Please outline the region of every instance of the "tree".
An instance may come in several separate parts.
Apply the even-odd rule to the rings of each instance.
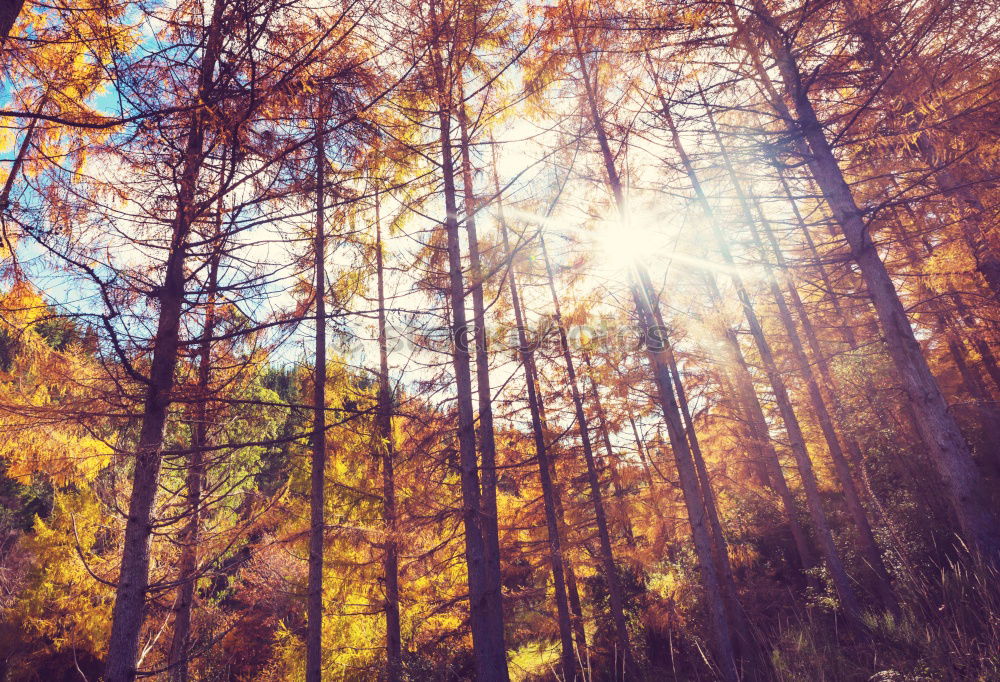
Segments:
[[[917,423],[925,440],[931,447],[932,457],[966,541],[983,554],[992,555],[1000,546],[1000,536],[966,443],[954,420],[948,412],[947,404],[922,354],[893,283],[877,251],[823,129],[810,100],[798,66],[773,17],[763,3],[755,2],[754,11],[780,73],[785,89],[795,109],[795,124],[799,126],[812,154],[815,179],[841,228],[864,279],[892,357],[918,415]]]
[[[9,34],[23,7],[24,0],[6,0],[0,8],[0,49],[4,46]]]

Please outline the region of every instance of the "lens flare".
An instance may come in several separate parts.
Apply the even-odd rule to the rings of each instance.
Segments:
[[[655,250],[654,241],[651,237],[652,233],[646,223],[634,217],[628,221],[608,221],[595,232],[594,250],[596,255],[606,266],[617,270],[626,269],[642,261]]]

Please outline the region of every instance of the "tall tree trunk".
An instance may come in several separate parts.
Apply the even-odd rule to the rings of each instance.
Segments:
[[[153,510],[161,466],[164,431],[175,381],[175,372],[180,344],[180,326],[185,294],[185,265],[188,249],[188,238],[195,215],[198,177],[204,162],[204,145],[209,112],[198,108],[191,116],[191,127],[185,143],[175,216],[173,220],[163,283],[158,293],[159,313],[137,446],[131,491],[105,667],[105,682],[130,682],[135,679],[139,639],[144,619],[146,593],[148,586]],[[216,63],[221,49],[221,20],[226,3],[220,0],[215,5],[199,70],[198,92],[202,102],[210,96]]]
[[[761,0],[753,0],[753,6],[796,113],[796,124],[807,142],[812,155],[815,178],[842,231],[865,281],[890,352],[918,418],[917,424],[925,442],[931,446],[931,456],[965,540],[972,549],[988,556],[994,556],[1000,548],[1000,529],[988,503],[988,497],[967,445],[924,358],[892,280],[881,259],[857,204],[814,110],[794,57],[783,39],[774,18]]]
[[[768,424],[759,400],[748,365],[734,330],[724,324],[720,334],[727,357],[731,377],[735,384],[738,400],[742,405],[751,439],[758,451],[758,460],[762,460],[767,474],[767,483],[777,492],[786,515],[801,569],[810,568],[814,563],[814,559],[798,517],[797,507],[792,493],[787,484],[778,454],[771,440]],[[699,204],[709,221],[714,221],[714,214],[707,200],[696,172],[680,143],[669,109],[659,87],[651,61],[647,55],[650,71],[654,78],[661,107],[661,114],[665,119],[671,132],[675,148],[679,155]],[[722,297],[713,274],[707,271],[703,276],[712,299],[721,305]]]
[[[706,526],[704,508],[690,451],[680,418],[666,362],[661,350],[651,345],[649,355],[658,390],[658,398],[668,430],[684,498],[699,566],[716,652],[717,663],[723,678],[727,682],[738,680],[738,676],[729,625],[719,583],[717,567],[713,557],[710,535]],[[594,89],[583,53],[572,3],[569,9],[571,34],[578,63],[590,120],[596,134],[607,179],[621,222],[627,224],[629,217],[622,186],[606,134]],[[636,297],[638,317],[644,328],[648,329],[655,323],[648,295],[644,298],[641,294]],[[633,281],[630,285],[634,287],[642,286],[640,282]]]
[[[491,610],[488,595],[491,572],[489,568],[482,517],[481,493],[476,448],[474,408],[473,404],[465,287],[462,267],[453,148],[451,136],[452,88],[446,77],[437,45],[431,50],[431,59],[437,90],[441,163],[446,216],[444,222],[446,235],[449,275],[448,298],[451,309],[452,361],[454,366],[458,412],[458,434],[463,523],[465,532],[465,553],[468,572],[470,615],[477,679],[481,682],[508,682],[508,672],[503,630]],[[431,11],[437,25],[436,4],[430,3]]]
[[[716,642],[716,657],[722,679],[728,682],[739,679],[725,601],[711,536],[706,519],[705,505],[697,473],[676,400],[665,349],[664,328],[656,322],[658,315],[654,308],[655,300],[643,285],[642,268],[635,268],[640,271],[640,279],[632,283],[641,327],[647,340],[647,348],[657,386],[659,403],[665,420],[691,529],[713,632]]]
[[[0,0],[0,49],[3,48],[17,18],[23,8],[24,0]]]
[[[907,74],[918,61],[908,54],[904,63],[889,51],[892,43],[877,24],[874,16],[865,13],[853,0],[844,0],[845,9],[852,20],[848,28],[859,38],[864,48],[862,52],[882,80],[880,87],[880,98],[888,103],[889,108],[896,108],[899,120],[908,121],[910,130],[915,134],[913,145],[918,155],[931,172],[941,192],[953,200],[960,211],[966,212],[960,223],[962,237],[972,254],[976,267],[990,291],[994,305],[1000,303],[1000,257],[988,242],[986,225],[988,212],[974,189],[976,183],[969,178],[960,165],[950,162],[935,146],[929,132],[927,116],[908,91]]]
[[[306,682],[320,682],[322,675],[323,564],[325,529],[326,408],[327,362],[326,358],[325,253],[325,178],[326,162],[324,120],[317,122],[315,174],[316,190],[316,220],[314,240],[315,278],[315,342],[312,449],[310,483],[310,525],[307,593]]]
[[[856,621],[860,618],[861,608],[836,546],[822,503],[811,460],[801,428],[785,384],[748,292],[741,278],[734,269],[731,277],[750,332],[771,385],[803,487],[810,516],[818,542],[829,572],[846,614]],[[679,155],[715,237],[717,247],[727,265],[735,268],[735,263],[720,225],[706,199],[690,159],[684,149],[675,124],[665,102],[661,99],[663,119],[669,127],[675,149]]]
[[[505,222],[501,218],[500,222],[505,258],[509,264],[507,276],[514,313],[521,359],[524,370],[536,457],[539,471],[548,538],[549,560],[553,578],[561,645],[561,664],[563,679],[570,681],[577,679],[577,668],[573,645],[573,635],[565,583],[565,569],[560,539],[560,528],[555,503],[555,487],[552,477],[552,467],[548,453],[541,417],[541,402],[535,381],[536,371],[533,354],[528,342],[516,281],[508,233]]]
[[[891,586],[891,581],[868,517],[860,500],[855,477],[851,469],[851,462],[856,466],[863,466],[863,454],[857,441],[851,434],[841,433],[847,452],[846,458],[835,436],[833,424],[834,414],[843,419],[845,411],[838,397],[838,389],[814,327],[794,283],[786,275],[786,287],[811,353],[811,363],[797,339],[792,341],[805,375],[813,404],[821,424],[848,507],[857,529],[865,560],[874,573],[880,598],[887,608],[897,609],[898,603]],[[787,264],[770,224],[762,215],[762,226],[778,268],[787,274]],[[783,301],[779,306],[783,321],[791,339],[796,328]],[[827,409],[819,383],[825,388],[831,409]],[[811,369],[815,366],[822,381],[818,383]],[[763,246],[755,232],[754,237],[763,250]],[[776,297],[781,291],[774,291]]]
[[[637,674],[637,669],[629,638],[624,608],[624,596],[613,552],[600,482],[590,438],[589,429],[575,367],[562,318],[558,294],[556,290],[554,276],[544,240],[544,235],[540,234],[540,246],[545,264],[549,288],[554,308],[554,317],[570,390],[574,406],[576,423],[583,450],[591,501],[595,514],[603,573],[608,586],[611,612],[619,645],[622,649],[625,666],[630,675]],[[614,461],[609,461],[609,466],[615,466]]]
[[[682,380],[673,350],[668,340],[664,334],[664,350],[675,389],[681,414],[686,431],[705,506],[706,512],[712,532],[713,546],[721,576],[721,581],[730,615],[730,619],[744,647],[751,647],[751,641],[739,599],[728,551],[728,547],[710,478],[690,410]],[[666,330],[658,304],[653,309],[656,323],[660,329]],[[643,283],[647,291],[653,292],[652,283],[647,280]]]
[[[814,372],[812,363],[807,355],[783,293],[772,270],[768,269],[768,284],[781,321],[792,348],[792,355],[799,373],[805,381],[810,403],[824,437],[849,512],[856,526],[861,552],[874,575],[876,591],[884,606],[895,611],[897,601],[867,514],[861,502],[851,470],[834,425],[834,420],[821,391]],[[745,223],[749,229],[753,240],[764,259],[767,253],[755,220],[748,197],[736,172],[727,148],[717,127],[714,116],[702,91],[701,96],[708,120]],[[821,353],[803,304],[793,283],[787,280],[787,290],[810,339],[814,356],[819,357]],[[757,203],[756,208],[763,229],[768,236],[770,247],[776,259],[783,259],[782,254],[765,215]]]
[[[465,221],[469,244],[471,289],[473,308],[476,380],[479,412],[479,446],[481,457],[482,524],[487,555],[488,580],[485,594],[490,615],[496,620],[495,626],[502,631],[503,619],[497,492],[496,452],[484,300],[484,272],[481,261],[475,215],[477,208],[475,198],[467,116],[464,101],[458,105],[458,114],[460,133]],[[461,95],[461,79],[458,90]]]
[[[386,321],[386,308],[384,282],[384,252],[380,214],[379,196],[376,191],[375,201],[376,245],[376,281],[378,301],[378,339],[380,367],[379,371],[378,416],[377,441],[382,461],[383,497],[383,517],[386,533],[384,547],[383,566],[385,589],[385,598],[387,677],[388,682],[399,682],[402,678],[402,652],[399,598],[398,531],[394,469],[395,461],[395,450],[392,423],[393,400],[389,374]]]
[[[565,581],[572,627],[578,653],[578,661],[582,660],[587,647],[584,619],[576,574],[568,555],[563,553],[563,564],[565,571]],[[551,477],[553,484],[553,501],[562,546],[568,546],[572,541],[571,529],[565,518],[565,512],[562,496],[562,490],[555,457],[551,455],[551,450],[547,450]],[[538,412],[543,434],[550,434],[546,413],[544,400],[539,389],[538,394]],[[540,383],[536,365],[532,363],[532,376],[536,390]],[[523,319],[524,312],[522,308],[521,314]],[[520,307],[520,298],[517,303]]]
[[[726,351],[739,398],[744,410],[752,439],[763,453],[763,458],[770,483],[778,494],[786,514],[801,568],[805,569],[813,566],[814,560],[804,532],[798,520],[798,514],[793,495],[787,484],[778,455],[771,441],[768,425],[746,361],[734,330],[726,326],[721,333],[723,344]],[[701,187],[700,181],[676,134],[676,130],[665,101],[661,94],[660,99],[662,109],[661,113],[667,121],[677,150],[699,204],[709,221],[714,221],[714,214]],[[712,273],[705,273],[704,277],[712,298],[721,304],[722,297]]]
[[[585,622],[576,574],[572,562],[564,555],[565,577],[572,625],[579,657],[582,661],[588,646],[585,629]],[[554,483],[554,500],[561,536],[564,542],[570,542],[570,528],[566,522],[557,472],[554,459],[550,457],[551,473]],[[496,145],[491,141],[493,152],[493,177],[499,221],[506,227],[506,221],[503,211],[502,193],[497,172]],[[538,406],[544,433],[548,431],[544,408],[544,401],[540,399]],[[547,213],[548,216],[554,208],[558,199],[558,194],[551,204]],[[507,265],[513,269],[513,261],[509,261]],[[538,385],[537,374],[534,382]]]
[[[205,317],[200,344],[195,412],[191,428],[191,452],[188,459],[185,485],[187,494],[188,520],[182,532],[178,578],[179,584],[171,642],[168,660],[170,667],[169,675],[172,682],[187,682],[189,678],[189,664],[191,652],[190,635],[195,586],[198,578],[198,546],[200,538],[202,508],[202,493],[205,478],[204,449],[208,444],[209,401],[212,363],[211,348],[216,319],[215,303],[217,298],[219,266],[224,245],[222,236],[223,190],[220,186],[215,223],[215,239],[219,241],[210,259]]]

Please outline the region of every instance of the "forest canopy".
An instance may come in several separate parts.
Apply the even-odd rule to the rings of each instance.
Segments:
[[[1000,679],[1000,5],[975,0],[0,0],[0,682],[27,680],[576,682],[739,680],[899,682]]]

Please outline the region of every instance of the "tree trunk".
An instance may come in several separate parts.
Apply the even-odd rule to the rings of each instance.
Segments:
[[[451,132],[451,86],[446,81],[443,65],[436,46],[431,51],[431,60],[437,87],[441,163],[446,216],[444,222],[446,235],[449,275],[448,298],[451,309],[452,361],[454,366],[458,412],[458,435],[463,522],[465,533],[465,553],[468,572],[470,615],[477,679],[481,682],[508,682],[508,673],[503,630],[490,610],[490,603],[487,595],[490,572],[484,537],[480,484],[477,459],[467,318],[458,221],[457,196]],[[432,14],[437,10],[432,2]]]
[[[24,0],[0,0],[0,50],[4,47],[6,41],[13,26],[23,7]]]
[[[560,539],[560,528],[555,503],[555,488],[551,473],[552,467],[548,454],[540,412],[541,403],[535,380],[536,373],[533,354],[526,338],[526,330],[519,299],[508,234],[505,221],[500,220],[505,257],[510,264],[507,275],[517,331],[522,364],[524,369],[536,456],[539,472],[548,537],[549,559],[553,578],[561,645],[561,664],[563,679],[570,681],[575,680],[577,668],[573,645],[573,635],[565,583],[565,570]]]
[[[193,113],[183,156],[183,168],[179,182],[177,207],[173,221],[163,283],[158,295],[160,307],[143,412],[139,431],[132,485],[105,667],[105,682],[130,682],[135,679],[139,639],[144,619],[149,567],[154,504],[162,461],[163,437],[175,380],[175,372],[180,344],[180,326],[185,293],[185,263],[191,226],[194,220],[198,178],[204,162],[204,144],[208,112],[200,109]],[[207,98],[212,85],[216,63],[221,47],[221,19],[226,3],[220,0],[215,5],[208,31],[208,39],[200,67],[198,89],[201,99]]]
[[[729,625],[718,579],[718,571],[712,553],[710,537],[705,522],[705,513],[689,448],[680,419],[665,359],[660,350],[650,347],[649,355],[658,389],[658,398],[668,430],[681,484],[704,589],[711,629],[715,643],[717,663],[723,678],[728,682],[737,680],[738,676]],[[576,58],[579,64],[590,121],[597,136],[609,188],[612,192],[619,217],[623,224],[628,223],[629,216],[621,183],[607,137],[580,42],[575,17],[571,15],[570,23]],[[638,318],[645,329],[649,329],[654,320],[649,300],[640,296],[636,297]],[[632,287],[638,287],[640,282],[631,282]]]
[[[484,284],[475,217],[476,207],[465,103],[458,106],[461,149],[465,218],[469,246],[471,289],[473,308],[476,380],[479,412],[479,444],[481,459],[482,522],[487,559],[488,576],[485,596],[490,614],[495,620],[495,627],[503,630],[503,613],[497,497],[496,449],[494,428],[483,288]],[[461,81],[458,88],[461,95]]]
[[[210,260],[205,318],[200,345],[195,412],[192,425],[191,452],[188,460],[185,486],[187,491],[188,521],[182,533],[178,576],[179,586],[168,662],[171,668],[169,674],[171,682],[188,682],[189,676],[191,615],[193,610],[194,592],[198,576],[198,544],[200,540],[202,493],[205,478],[204,449],[208,443],[208,413],[212,364],[211,345],[216,322],[215,307],[218,285],[218,275],[223,246],[220,240]],[[222,240],[223,195],[221,186],[217,207],[215,239]]]
[[[890,276],[881,260],[857,205],[814,110],[793,55],[782,39],[774,18],[760,0],[754,0],[753,5],[797,115],[796,123],[808,143],[814,162],[812,166],[816,181],[842,230],[865,281],[890,352],[918,418],[916,423],[925,442],[931,446],[931,456],[967,545],[986,556],[994,556],[1000,548],[1000,529],[990,509],[986,492],[967,445],[926,362]]]
[[[803,433],[772,351],[742,279],[734,270],[731,276],[750,332],[773,390],[778,408],[801,479],[811,520],[829,572],[846,614],[856,622],[860,617],[861,608],[839,554],[825,513]],[[695,192],[713,232],[719,250],[725,262],[732,267],[735,263],[724,235],[703,192],[695,170],[683,147],[675,124],[665,102],[661,100],[663,117],[670,130],[674,146],[691,181]]]
[[[601,560],[604,576],[608,586],[610,606],[618,643],[622,648],[625,667],[630,675],[636,674],[637,670],[629,638],[624,608],[624,596],[613,552],[600,482],[591,443],[588,424],[574,364],[562,318],[558,295],[555,286],[554,276],[543,237],[540,233],[540,246],[545,264],[549,288],[554,308],[554,317],[575,411],[575,418],[585,460],[590,496],[597,526]],[[608,465],[614,467],[614,462],[610,461]]]
[[[746,361],[734,330],[725,325],[721,335],[741,403],[746,415],[751,438],[762,452],[769,479],[768,483],[772,485],[782,501],[796,548],[801,568],[806,569],[813,565],[814,559],[804,532],[798,520],[797,507],[784,475],[780,460],[771,440],[769,428]],[[662,113],[670,128],[678,152],[702,210],[710,221],[714,221],[714,214],[701,187],[700,181],[682,146],[678,146],[680,142],[666,103],[661,95]],[[721,304],[722,298],[713,275],[707,272],[704,277],[712,298]]]
[[[563,562],[565,573],[565,581],[572,627],[578,653],[578,661],[583,661],[583,655],[587,648],[587,642],[582,607],[576,575],[573,565],[568,556],[563,554]],[[549,455],[550,476],[553,482],[553,500],[562,546],[571,544],[571,530],[565,519],[565,512],[562,499],[562,492],[555,457]],[[550,434],[546,414],[544,400],[538,390],[538,412],[543,434]],[[533,362],[532,367],[534,384],[537,388],[540,384],[537,372],[537,367]]]
[[[812,363],[806,353],[790,311],[773,270],[768,268],[768,284],[781,321],[792,348],[792,355],[799,373],[805,380],[811,406],[818,422],[832,460],[848,511],[856,525],[861,552],[874,575],[876,591],[884,606],[892,610],[899,608],[891,584],[891,580],[883,562],[881,550],[876,542],[867,514],[862,505],[850,467],[840,443],[831,412],[817,382]],[[766,260],[766,251],[747,197],[703,92],[701,96],[712,132],[746,224],[761,256]],[[814,357],[818,358],[822,355],[811,323],[797,290],[791,281],[786,281],[788,292],[809,340]],[[779,262],[779,267],[783,267],[783,256],[771,228],[758,203],[756,207],[762,228],[767,235],[772,253]]]
[[[316,220],[314,240],[315,280],[315,347],[312,449],[310,483],[310,522],[307,597],[306,682],[320,682],[322,675],[323,562],[325,530],[326,405],[327,363],[326,359],[325,254],[325,177],[326,163],[324,121],[319,120],[316,138]]]
[[[640,280],[632,283],[640,324],[647,342],[647,348],[658,390],[659,403],[664,416],[690,524],[711,624],[716,641],[717,662],[722,679],[728,682],[739,680],[727,614],[723,588],[720,582],[711,536],[706,520],[704,499],[701,493],[696,469],[680,416],[668,367],[669,363],[665,352],[664,329],[656,323],[657,315],[651,293],[642,284],[642,269],[637,267],[640,272]]]
[[[399,682],[402,678],[402,652],[399,595],[398,536],[395,481],[394,476],[395,452],[392,427],[392,393],[389,375],[386,323],[386,309],[384,285],[384,253],[379,206],[379,196],[376,192],[375,200],[376,246],[376,281],[378,301],[378,337],[380,368],[379,375],[377,442],[382,461],[383,497],[383,516],[386,532],[384,548],[383,566],[385,586],[385,598],[387,678],[388,682]]]
[[[739,599],[728,551],[728,547],[711,482],[697,435],[675,356],[668,339],[664,336],[664,350],[675,389],[679,406],[686,431],[707,515],[712,531],[713,546],[721,575],[721,582],[729,611],[730,621],[736,630],[742,646],[748,648],[752,645]],[[661,329],[666,330],[658,305],[653,308],[656,323]],[[652,282],[647,281],[643,284],[648,291],[653,292]]]

